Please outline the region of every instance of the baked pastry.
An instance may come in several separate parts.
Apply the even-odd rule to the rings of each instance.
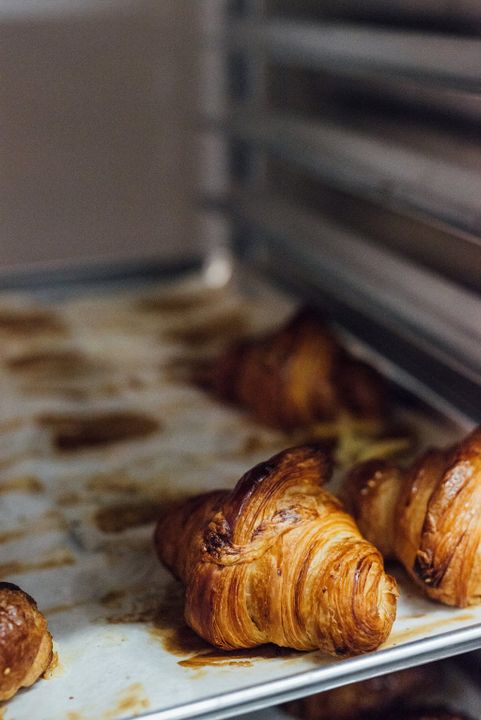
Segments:
[[[331,461],[322,445],[312,444],[285,450],[247,472],[232,491],[211,492],[191,499],[180,505],[159,521],[155,535],[155,544],[161,560],[186,586],[185,618],[188,625],[205,640],[223,650],[247,648],[269,643],[301,650],[321,649],[333,655],[346,656],[370,651],[378,647],[389,635],[396,613],[397,590],[395,582],[384,570],[382,557],[375,547],[363,539],[352,517],[345,512],[340,502],[321,486],[331,476]]]
[[[214,362],[205,382],[221,398],[249,409],[259,421],[272,426],[287,429],[307,426],[317,421],[332,419],[346,411],[356,416],[371,418],[381,417],[385,414],[386,392],[384,382],[374,369],[349,355],[332,333],[313,310],[303,308],[282,328],[260,338],[243,340],[232,345]]]
[[[3,581],[0,585],[0,701],[8,700],[21,688],[28,687],[35,683],[48,667],[52,657],[52,638],[47,628],[47,621],[38,609],[34,600],[17,586]]]
[[[358,523],[362,533],[379,548],[385,557],[394,556],[401,561],[408,572],[429,597],[447,604],[463,607],[481,602],[481,427],[477,429],[456,445],[444,450],[434,449],[424,453],[410,468],[402,469],[384,460],[372,460],[357,466],[348,475],[344,490],[347,503]]]
[[[411,695],[418,693],[421,689],[425,691],[434,685],[435,678],[439,676],[440,671],[429,665],[409,669],[342,686],[326,692],[316,694],[287,703],[284,707],[288,713],[302,720],[353,720],[357,718],[365,717],[366,713],[383,713],[382,717],[386,719],[386,710],[393,707]]]

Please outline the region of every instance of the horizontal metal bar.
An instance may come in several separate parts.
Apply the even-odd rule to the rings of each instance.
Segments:
[[[260,150],[304,168],[333,186],[374,200],[384,206],[423,213],[475,235],[481,235],[481,212],[479,201],[481,186],[481,151],[476,143],[438,131],[404,126],[400,123],[379,124],[379,118],[374,118],[371,125],[367,117],[350,122],[333,119],[309,120],[278,113],[257,113],[242,108],[234,111],[220,126],[228,133],[248,143]]]
[[[448,117],[453,123],[460,120],[471,123],[478,123],[481,119],[481,93],[475,93],[460,89],[429,84],[412,78],[395,77],[391,75],[372,74],[356,72],[352,77],[347,70],[345,76],[338,75],[336,79],[340,87],[372,102],[380,99],[405,111],[419,110],[434,115]]]
[[[335,222],[362,234],[367,235],[383,247],[390,248],[405,257],[453,281],[461,286],[469,287],[477,293],[481,287],[481,237],[458,230],[442,222],[418,213],[388,209],[379,204],[327,186],[322,180],[307,175],[301,170],[295,170],[290,164],[270,158],[267,187],[292,201],[321,213]]]
[[[120,287],[124,288],[177,277],[182,274],[200,270],[208,259],[206,254],[205,256],[163,259],[155,257],[142,259],[116,261],[103,259],[80,262],[72,262],[56,261],[48,263],[37,263],[21,269],[0,268],[0,291],[26,291],[37,296],[41,295],[51,299],[65,297],[82,292],[91,292],[93,288],[110,289]]]
[[[464,88],[476,92],[481,91],[481,39],[437,33],[401,30],[382,27],[356,25],[339,22],[298,22],[273,18],[260,23],[239,22],[235,24],[227,34],[227,42],[242,47],[249,51],[262,49],[273,60],[280,63],[328,70],[347,69],[351,72],[366,70],[414,78],[459,89]]]
[[[303,0],[302,5],[297,4],[297,13],[300,7],[303,12],[332,17],[354,17],[358,19],[367,19],[422,20],[426,23],[452,22],[461,23],[472,23],[481,21],[481,6],[478,0],[413,0],[362,0],[362,3],[357,0],[325,0],[321,3],[317,0]],[[296,10],[296,4],[288,0],[275,0],[276,11],[281,12],[287,9],[293,14]]]

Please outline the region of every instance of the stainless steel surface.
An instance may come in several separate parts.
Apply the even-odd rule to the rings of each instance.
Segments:
[[[229,42],[247,49],[265,50],[272,61],[288,64],[294,64],[322,69],[347,70],[351,73],[366,70],[405,77],[413,77],[434,83],[477,92],[481,91],[481,39],[415,31],[407,32],[391,28],[330,22],[309,23],[272,18],[259,23],[239,23],[229,36]]]
[[[354,233],[367,236],[380,246],[391,250],[423,267],[475,292],[481,287],[481,238],[459,230],[420,213],[395,211],[377,203],[328,186],[325,182],[289,164],[270,157],[267,162],[268,168],[267,191],[283,197],[289,202],[321,214],[327,219],[343,226]]]
[[[268,0],[271,11],[277,13],[294,12],[308,14],[317,17],[341,17],[374,20],[387,20],[392,22],[409,21],[423,21],[426,25],[431,26],[443,21],[449,27],[456,23],[462,23],[461,27],[467,30],[473,30],[481,20],[481,10],[478,0],[411,0],[363,0],[362,3],[357,0],[321,0]]]
[[[332,185],[369,198],[389,207],[420,212],[441,220],[457,228],[477,235],[481,234],[481,215],[479,205],[479,190],[481,186],[481,149],[474,141],[434,130],[430,132],[402,123],[370,123],[368,117],[341,120],[327,119],[311,120],[279,113],[269,113],[242,107],[225,120],[224,127],[234,137],[241,138],[255,150],[270,153],[319,176]]]

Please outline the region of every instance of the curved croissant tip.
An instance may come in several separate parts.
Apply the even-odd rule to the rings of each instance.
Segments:
[[[384,594],[393,596],[396,599],[400,597],[400,593],[397,582],[391,575],[385,574],[385,584],[386,586],[384,590]]]

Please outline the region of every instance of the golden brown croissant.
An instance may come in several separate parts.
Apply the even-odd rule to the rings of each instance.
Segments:
[[[345,487],[346,500],[356,519],[363,534],[381,550],[384,555],[397,557],[428,596],[447,604],[462,607],[480,602],[481,598],[481,428],[478,428],[456,446],[445,450],[429,450],[405,471],[385,461],[373,460],[355,467],[348,476]]]
[[[32,598],[15,585],[3,581],[0,585],[0,701],[8,700],[21,688],[31,686],[45,671],[49,665],[52,657],[52,639],[47,627],[47,622]]]
[[[261,338],[240,341],[230,347],[213,365],[208,384],[221,398],[248,408],[258,420],[269,425],[287,429],[306,426],[316,421],[335,418],[343,410],[362,417],[381,417],[385,411],[386,392],[383,381],[375,370],[349,355],[313,310],[305,309],[299,312],[282,328]]]
[[[385,573],[381,554],[361,536],[352,518],[343,509],[341,503],[321,487],[331,474],[330,461],[324,449],[318,444],[289,449],[256,466],[242,477],[233,490],[213,492],[196,497],[179,506],[158,522],[154,541],[160,558],[186,586],[185,620],[198,634],[212,644],[223,649],[248,648],[267,643],[303,650],[321,649],[333,655],[351,655],[374,650],[388,637],[395,617],[397,593],[395,581]]]
[[[353,720],[357,718],[364,717],[366,713],[383,712],[382,718],[386,718],[385,711],[414,693],[434,687],[434,681],[438,676],[438,672],[431,666],[422,666],[373,678],[366,681],[354,683],[287,703],[284,707],[288,713],[302,720]]]

